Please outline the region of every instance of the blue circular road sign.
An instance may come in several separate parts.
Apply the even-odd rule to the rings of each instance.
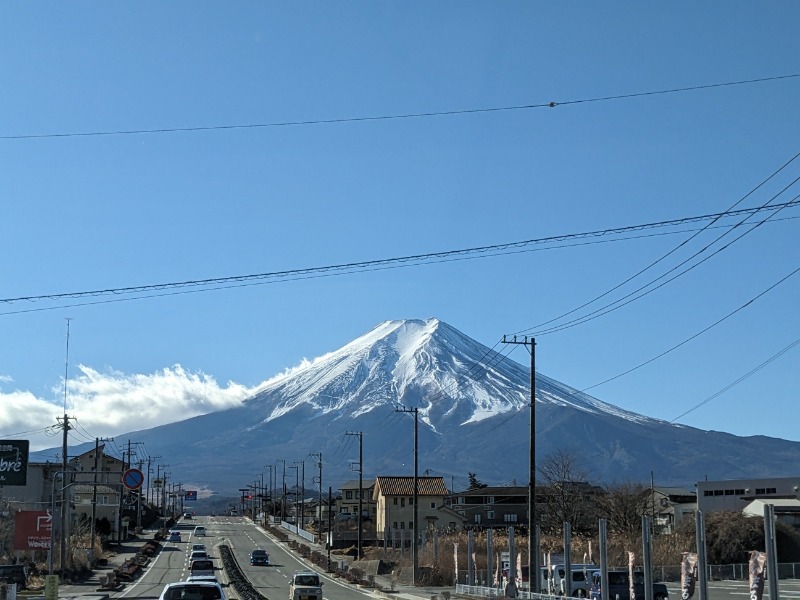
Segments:
[[[122,480],[123,485],[128,489],[139,489],[142,485],[144,480],[144,476],[141,470],[132,467],[124,472]]]

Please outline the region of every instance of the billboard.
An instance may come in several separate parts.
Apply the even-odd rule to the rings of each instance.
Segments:
[[[27,477],[28,456],[29,450],[29,440],[0,440],[0,486],[25,486]]]
[[[50,543],[52,528],[52,517],[49,511],[17,511],[15,517],[14,549],[19,550],[45,550],[50,548]]]
[[[184,497],[184,501],[196,501],[197,499],[197,491],[195,490],[187,490]]]

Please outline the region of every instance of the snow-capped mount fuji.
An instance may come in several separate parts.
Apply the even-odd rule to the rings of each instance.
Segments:
[[[304,405],[314,410],[318,417],[357,418],[373,411],[401,406],[418,407],[420,420],[436,432],[457,426],[475,423],[505,414],[519,412],[530,405],[529,370],[486,347],[438,319],[432,318],[425,320],[398,320],[381,323],[365,335],[269,384],[249,401],[272,408],[263,422],[271,422]],[[635,422],[653,420],[600,401],[549,378],[537,374],[537,402],[561,405],[596,414],[614,414]]]
[[[169,461],[170,469],[185,484],[232,494],[274,463],[307,460],[310,453],[322,453],[324,487],[353,478],[350,464],[358,458],[358,448],[347,432],[363,431],[364,476],[413,474],[413,419],[398,407],[416,407],[419,412],[419,470],[464,481],[469,471],[490,483],[528,480],[530,370],[499,354],[438,319],[387,321],[341,348],[271,379],[264,387],[238,407],[115,438],[144,442]],[[652,473],[660,484],[689,486],[700,479],[793,476],[800,461],[800,443],[761,436],[741,437],[682,426],[623,410],[536,372],[536,464],[557,450],[575,456],[576,466],[594,482],[649,481]],[[770,457],[752,471],[752,456]]]

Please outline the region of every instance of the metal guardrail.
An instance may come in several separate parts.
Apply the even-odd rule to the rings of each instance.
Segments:
[[[455,589],[456,594],[460,594],[479,597],[496,598],[505,598],[504,590],[496,587],[476,586],[472,586],[464,584],[456,584]],[[518,591],[516,598],[527,600],[552,600],[558,597],[548,594],[540,594],[524,591]]]
[[[314,534],[312,534],[302,529],[297,525],[289,523],[285,521],[281,521],[280,526],[296,535],[313,543],[315,542],[315,538]]]

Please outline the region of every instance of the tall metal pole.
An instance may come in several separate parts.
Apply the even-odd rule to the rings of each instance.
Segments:
[[[359,478],[358,508],[357,525],[358,523],[357,544],[357,560],[361,560],[363,558],[362,535],[362,507],[363,485],[363,432],[346,432],[346,435],[350,435],[357,436],[359,440],[359,462],[358,460]]]
[[[407,409],[404,407],[401,409],[395,409],[395,412],[413,413],[414,417],[414,465],[413,488],[413,526],[412,537],[413,581],[412,585],[417,585],[419,570],[418,543],[419,539],[418,524],[418,408],[415,407]]]
[[[528,544],[528,559],[529,585],[530,591],[538,594],[540,586],[538,574],[540,570],[539,557],[539,539],[535,532],[535,510],[536,506],[535,495],[535,479],[536,464],[535,441],[535,404],[536,370],[535,351],[536,343],[535,338],[525,336],[522,341],[518,341],[516,335],[509,341],[504,335],[502,343],[524,345],[529,349],[531,361],[530,366],[530,417],[529,440],[529,474],[528,497],[528,524],[527,528]]]

